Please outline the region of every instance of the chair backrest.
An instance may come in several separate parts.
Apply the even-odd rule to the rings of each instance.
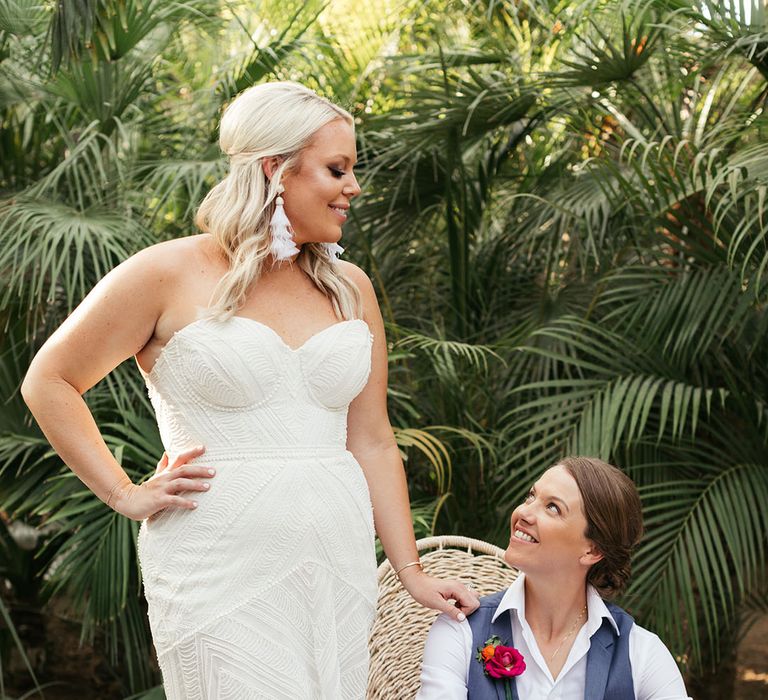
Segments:
[[[420,669],[425,639],[438,612],[421,606],[413,600],[395,576],[391,565],[386,559],[378,568],[378,591],[377,612],[369,644],[371,658],[367,700],[410,700],[419,690]],[[517,571],[509,567],[503,559],[504,550],[486,542],[459,536],[441,536],[417,540],[417,546],[425,572],[439,578],[455,579],[472,584],[479,595],[486,595],[508,587],[517,575]]]

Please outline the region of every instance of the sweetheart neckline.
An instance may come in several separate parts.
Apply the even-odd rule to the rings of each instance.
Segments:
[[[225,323],[234,319],[239,319],[256,325],[264,329],[275,338],[284,349],[293,354],[298,354],[313,340],[330,330],[346,324],[357,323],[364,323],[372,338],[367,322],[362,319],[347,319],[329,324],[311,335],[297,347],[290,346],[277,331],[269,325],[255,319],[239,315],[233,315],[223,321],[207,317],[195,320],[175,331],[167,343],[162,347],[149,372],[144,371],[139,364],[139,369],[145,380],[151,382],[161,361],[164,357],[168,348],[172,346],[178,336],[182,335],[189,329],[206,322],[217,323]]]

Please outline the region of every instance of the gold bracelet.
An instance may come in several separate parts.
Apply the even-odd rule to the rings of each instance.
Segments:
[[[128,486],[130,482],[129,483],[123,482],[117,482],[112,488],[106,497],[105,502],[108,507],[113,508],[111,501],[115,497],[116,493],[122,492],[123,488]]]
[[[395,576],[399,579],[399,574],[405,569],[416,565],[420,566],[423,571],[423,566],[420,561],[414,561],[408,563],[401,567],[395,572]]]

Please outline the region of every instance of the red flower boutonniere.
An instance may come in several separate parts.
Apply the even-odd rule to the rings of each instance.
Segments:
[[[500,637],[494,635],[484,643],[483,647],[478,647],[476,658],[483,666],[486,676],[505,681],[505,695],[508,700],[513,699],[509,679],[522,674],[527,668],[523,657],[518,650],[513,647],[502,645]]]

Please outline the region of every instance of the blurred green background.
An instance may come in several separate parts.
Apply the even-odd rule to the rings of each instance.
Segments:
[[[343,238],[347,258],[363,267],[374,281],[389,330],[391,416],[406,461],[417,534],[458,533],[505,544],[509,514],[541,470],[566,453],[597,455],[624,467],[641,488],[648,531],[634,561],[635,578],[621,602],[674,651],[695,700],[732,698],[737,644],[756,617],[767,613],[768,453],[768,228],[765,206],[768,189],[768,13],[763,0],[404,1],[72,0],[0,0],[0,697],[99,698],[160,697],[135,552],[137,524],[117,516],[83,488],[52,452],[18,396],[20,381],[35,350],[107,270],[152,242],[193,233],[192,214],[206,190],[226,172],[215,142],[221,109],[240,89],[265,80],[296,79],[351,110],[356,118],[363,195],[356,201]],[[152,472],[162,449],[140,375],[128,362],[85,396],[116,456],[137,481]]]

